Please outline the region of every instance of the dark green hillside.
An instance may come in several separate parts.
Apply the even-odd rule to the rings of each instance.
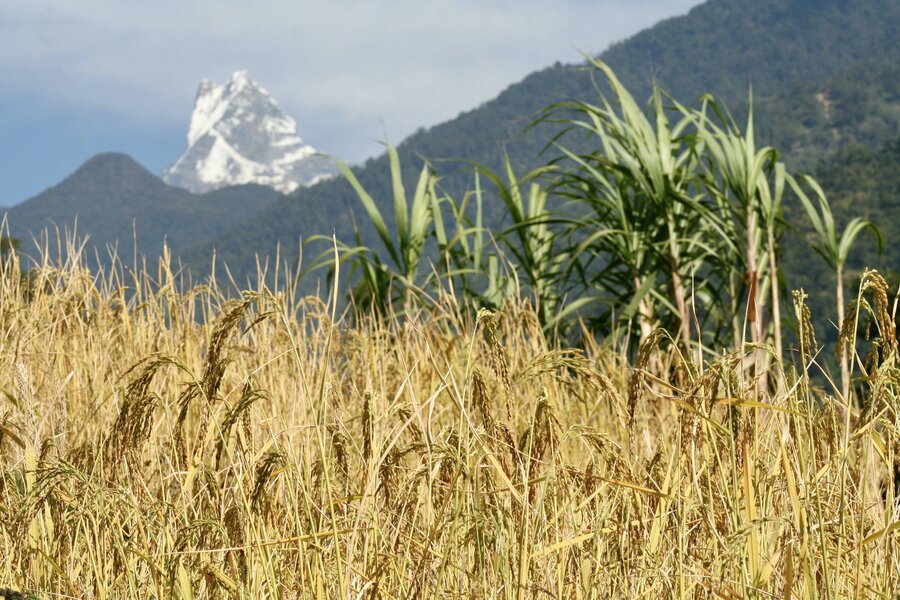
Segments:
[[[158,255],[165,239],[175,254],[187,246],[219,235],[251,217],[260,209],[282,196],[270,188],[255,185],[227,188],[199,196],[167,185],[128,156],[120,154],[101,154],[90,159],[74,173],[59,184],[6,211],[11,234],[23,241],[22,251],[33,252],[32,234],[37,235],[44,229],[72,230],[76,223],[79,236],[90,235],[89,256],[93,257],[95,248],[105,257],[107,245],[118,245],[120,257],[132,259],[134,232],[137,236],[138,252],[152,258]]]
[[[691,102],[701,91],[710,91],[729,100],[746,96],[748,82],[752,82],[756,94],[765,97],[775,95],[799,83],[824,80],[847,66],[866,61],[890,48],[898,49],[897,25],[900,20],[900,4],[889,0],[712,0],[691,10],[686,16],[665,21],[606,51],[602,57],[639,96],[646,95],[651,76],[655,75],[658,81],[678,98]]]
[[[811,171],[822,160],[843,149],[861,146],[874,149],[900,135],[900,51],[895,47],[892,51],[881,53],[864,62],[853,65],[822,81],[804,83],[774,97],[757,100],[754,108],[759,132],[765,142],[779,149],[798,167]],[[737,112],[744,112],[742,103]]]
[[[818,178],[830,193],[829,197],[836,217],[845,221],[852,216],[862,216],[876,222],[888,243],[884,249],[880,261],[871,244],[852,261],[857,268],[862,268],[864,264],[896,269],[900,266],[900,245],[889,243],[900,238],[900,136],[894,141],[875,150],[863,147],[849,148],[818,169]]]
[[[707,91],[725,100],[739,115],[752,80],[764,140],[776,142],[808,165],[848,140],[876,144],[895,136],[900,119],[896,77],[889,77],[900,61],[896,27],[900,20],[900,4],[894,0],[758,0],[750,2],[711,0],[682,16],[668,20],[610,48],[601,55],[638,99],[648,98],[653,79],[684,103],[693,104]],[[460,163],[444,163],[439,159],[467,159],[498,167],[504,149],[519,169],[530,168],[548,159],[538,154],[553,132],[543,128],[521,135],[535,113],[555,101],[571,98],[596,98],[592,80],[584,68],[556,66],[534,73],[485,104],[454,119],[411,136],[398,147],[408,173],[418,172],[421,156],[433,160],[443,175],[443,186],[458,198],[471,181],[468,174],[456,175]],[[254,254],[273,254],[277,243],[293,248],[301,237],[335,231],[341,239],[351,239],[350,211],[357,209],[355,195],[343,181],[329,181],[281,200],[214,242],[219,255],[240,273],[252,270]],[[387,160],[382,156],[357,169],[361,182],[386,209],[390,203]],[[199,272],[208,261],[209,242],[189,249],[185,255]],[[863,118],[853,116],[860,103],[871,110]],[[832,120],[824,135],[819,124]],[[773,126],[764,125],[770,115]]]

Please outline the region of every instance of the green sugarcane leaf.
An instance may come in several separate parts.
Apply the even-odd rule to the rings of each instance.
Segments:
[[[388,152],[392,182],[392,187],[394,202],[395,219],[397,230],[397,237],[402,242],[407,239],[407,229],[408,225],[407,218],[408,209],[407,205],[406,194],[402,178],[402,172],[399,160],[399,156],[395,147],[388,145]]]
[[[400,264],[400,257],[398,252],[394,245],[383,218],[375,202],[362,186],[351,170],[343,161],[336,159],[339,170],[350,183],[363,205],[371,222],[375,229],[395,263]]]

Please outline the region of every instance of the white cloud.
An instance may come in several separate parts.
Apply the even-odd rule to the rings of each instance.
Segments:
[[[306,2],[297,0],[116,2],[112,0],[33,0],[0,8],[0,76],[7,87],[4,94],[50,107],[78,106],[111,113],[151,125],[186,128],[194,92],[201,77],[222,81],[234,69],[247,68],[299,122],[301,133],[316,132],[312,142],[356,160],[379,149],[371,140],[381,137],[381,119],[395,142],[418,127],[431,125],[478,105],[531,71],[558,61],[577,62],[577,49],[595,52],[662,18],[685,11],[699,0],[569,0],[545,1],[403,0]],[[335,123],[308,122],[326,116]]]

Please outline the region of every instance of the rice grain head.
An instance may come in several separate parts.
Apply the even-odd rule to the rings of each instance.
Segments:
[[[372,456],[373,442],[373,429],[372,410],[373,394],[369,391],[365,391],[362,409],[361,419],[363,438],[363,461],[367,463],[371,460]]]
[[[628,428],[630,433],[634,433],[635,419],[637,406],[643,394],[644,385],[648,375],[647,370],[654,352],[663,338],[667,335],[665,330],[660,327],[651,332],[639,347],[636,362],[629,382],[628,401]]]
[[[484,308],[478,310],[476,322],[482,325],[484,334],[487,341],[494,371],[502,383],[506,397],[507,418],[511,418],[512,412],[510,401],[512,386],[510,375],[509,364],[505,349],[499,341],[498,334],[500,319],[500,314]]]
[[[257,464],[255,474],[255,483],[250,498],[253,511],[262,516],[270,515],[274,495],[272,486],[277,476],[285,470],[287,465],[286,455],[278,449],[274,449],[267,452]]]

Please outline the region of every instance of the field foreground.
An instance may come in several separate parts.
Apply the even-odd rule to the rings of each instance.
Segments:
[[[817,388],[804,373],[818,369],[815,339],[805,334],[789,365],[772,367],[764,385],[750,374],[761,353],[751,347],[711,355],[679,354],[662,331],[649,336],[630,365],[622,348],[591,346],[577,351],[549,347],[528,304],[467,316],[446,296],[436,309],[391,322],[337,319],[330,304],[277,290],[246,293],[243,301],[225,301],[214,284],[181,294],[165,264],[154,274],[96,276],[76,266],[44,266],[23,279],[9,256],[0,276],[0,584],[42,598],[354,598],[897,597],[900,577],[895,471],[900,460],[895,327],[875,317],[870,334],[874,341],[849,408],[832,386]],[[873,286],[872,315],[884,316],[884,292]]]

